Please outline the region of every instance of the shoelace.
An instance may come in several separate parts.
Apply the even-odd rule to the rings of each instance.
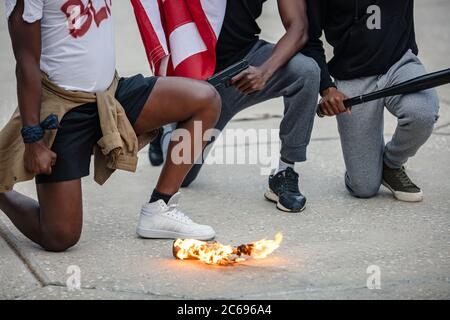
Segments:
[[[414,187],[415,185],[407,175],[404,167],[402,167],[395,173],[396,179],[397,177],[404,187]]]
[[[172,204],[168,206],[169,210],[168,209],[167,215],[171,216],[177,219],[178,220],[189,223],[193,222],[191,219],[178,209],[178,204]]]
[[[285,173],[284,186],[285,190],[291,192],[296,193],[300,193],[298,185],[298,179],[299,177],[297,173],[296,172],[287,170]]]

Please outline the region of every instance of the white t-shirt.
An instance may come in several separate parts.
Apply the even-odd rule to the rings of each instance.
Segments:
[[[42,71],[46,73],[51,81],[66,90],[89,92],[105,91],[112,82],[115,71],[115,49],[112,13],[112,0],[24,0],[25,5],[23,19],[30,24],[41,19],[41,26],[42,48],[40,66]],[[16,0],[5,0],[7,18],[11,14],[16,4]]]

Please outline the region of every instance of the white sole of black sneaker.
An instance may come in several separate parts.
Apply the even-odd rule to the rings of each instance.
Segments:
[[[304,211],[306,207],[306,205],[301,208],[300,211],[294,211],[283,206],[279,201],[279,197],[269,188],[265,193],[264,195],[266,199],[272,202],[276,203],[276,208],[284,212],[293,212],[298,213]]]
[[[215,236],[215,233],[199,235],[191,234],[186,234],[182,233],[163,230],[147,229],[143,229],[138,227],[136,231],[137,235],[141,237],[141,238],[152,239],[192,239],[204,241],[212,240]]]
[[[406,192],[396,191],[385,181],[383,179],[382,184],[393,193],[394,198],[400,201],[407,202],[422,202],[424,197],[423,196],[423,192],[421,191],[417,193],[410,193]]]

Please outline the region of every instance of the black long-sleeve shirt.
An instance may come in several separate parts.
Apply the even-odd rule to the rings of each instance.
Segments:
[[[302,53],[315,59],[321,69],[321,92],[334,85],[330,75],[337,79],[346,80],[386,73],[390,68],[396,62],[410,49],[417,55],[418,51],[415,39],[414,22],[414,0],[308,0],[308,8],[310,39]],[[381,29],[370,29],[367,24],[373,21],[373,12],[367,9],[372,5],[377,5],[380,9]],[[320,40],[323,30],[327,41],[334,49],[334,56],[327,65],[323,44]]]
[[[258,25],[257,18],[262,14],[263,4],[268,0],[228,0],[226,10],[223,26],[218,40],[216,52],[217,54],[217,61],[216,72],[220,71],[234,63],[245,57],[250,50],[258,40],[261,30]]]

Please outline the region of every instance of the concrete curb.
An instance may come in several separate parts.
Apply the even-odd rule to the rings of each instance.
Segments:
[[[47,275],[42,269],[32,256],[32,254],[22,246],[17,238],[8,228],[1,220],[0,222],[0,235],[6,242],[17,256],[20,258],[32,274],[42,287],[53,284]]]

